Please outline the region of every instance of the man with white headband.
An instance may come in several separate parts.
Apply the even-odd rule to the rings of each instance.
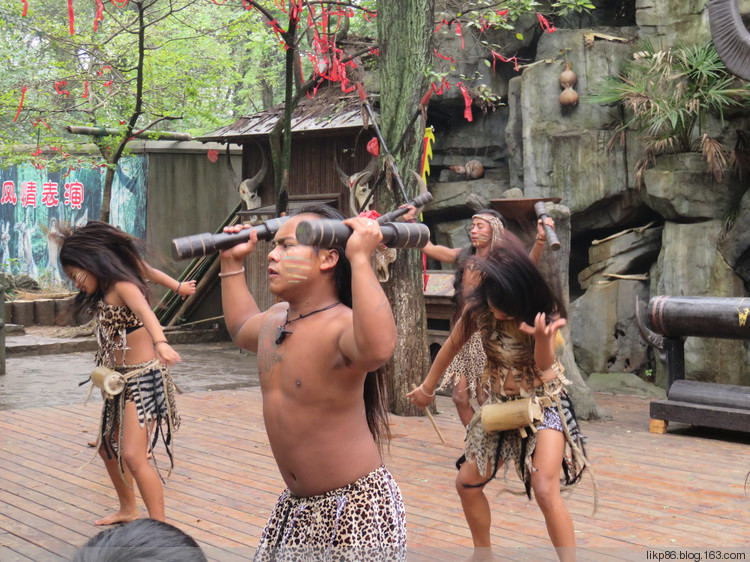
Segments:
[[[479,283],[479,273],[466,264],[470,257],[486,258],[502,237],[504,229],[503,218],[499,212],[493,209],[484,209],[472,216],[472,225],[469,233],[471,244],[470,248],[451,248],[429,242],[421,250],[427,257],[446,263],[457,263],[454,283],[455,297],[457,304],[454,320],[461,314],[467,297]],[[442,390],[453,384],[452,398],[463,426],[468,425],[474,415],[474,408],[471,403],[471,397],[476,398],[481,402],[483,398],[482,394],[477,395],[477,384],[484,370],[486,359],[481,340],[477,331],[457,355],[447,370],[436,390]],[[547,240],[542,219],[537,222],[537,233],[535,242],[529,254],[530,259],[538,266]],[[415,221],[416,208],[409,206],[409,212],[404,215],[405,221]],[[554,228],[554,222],[548,217],[544,222]]]

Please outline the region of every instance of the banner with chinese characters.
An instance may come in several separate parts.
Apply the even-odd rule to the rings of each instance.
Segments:
[[[50,171],[30,165],[4,166],[0,165],[0,271],[14,275],[25,274],[36,279],[43,287],[60,285],[65,276],[59,265],[57,243],[48,234],[53,233],[62,225],[83,225],[89,220],[99,220],[106,167],[80,168],[69,171]],[[115,174],[111,198],[111,223],[136,237],[146,238],[147,155],[135,155],[122,157]]]

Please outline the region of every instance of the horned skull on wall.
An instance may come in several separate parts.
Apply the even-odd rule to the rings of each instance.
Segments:
[[[268,168],[268,160],[264,151],[259,145],[262,161],[260,170],[251,178],[245,179],[239,184],[238,189],[241,198],[247,211],[261,206],[261,200],[258,194],[258,189],[265,178]]]
[[[349,194],[350,215],[355,216],[362,212],[370,211],[374,200],[371,195],[373,187],[379,171],[378,158],[373,158],[362,171],[357,172],[351,175],[347,175],[340,166],[334,153],[334,161],[338,175],[342,182],[348,188]]]

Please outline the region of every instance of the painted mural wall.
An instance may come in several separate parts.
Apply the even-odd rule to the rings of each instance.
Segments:
[[[8,166],[0,165],[0,271],[14,275],[25,274],[35,279],[43,286],[52,287],[60,285],[65,277],[57,258],[58,246],[50,235],[59,229],[61,225],[83,225],[89,220],[99,219],[106,168],[102,167],[79,168],[68,171],[52,171],[28,164]],[[148,156],[143,154],[123,157],[116,171],[112,188],[111,211],[111,223],[136,237],[146,238]]]

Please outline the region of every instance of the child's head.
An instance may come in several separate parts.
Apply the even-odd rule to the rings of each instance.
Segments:
[[[72,562],[123,562],[137,560],[146,560],[160,562],[207,562],[206,557],[198,544],[193,538],[174,526],[164,522],[152,519],[138,519],[104,531],[96,535],[77,551]]]
[[[548,319],[552,316],[565,317],[566,313],[564,306],[558,294],[552,290],[530,258],[527,251],[514,235],[506,231],[501,240],[485,259],[475,259],[476,266],[482,273],[482,281],[471,296],[472,310],[491,308],[497,317],[507,317],[533,325],[535,317],[539,312],[544,312]]]
[[[117,281],[128,281],[136,284],[146,296],[147,287],[141,273],[143,262],[138,247],[143,245],[139,240],[113,226],[101,221],[89,221],[86,225],[74,228],[66,227],[61,229],[58,235],[60,250],[59,256],[61,265],[80,290],[77,300],[82,307],[93,299],[100,299]],[[79,282],[85,278],[91,288],[91,278],[95,278],[96,282],[92,293]]]

